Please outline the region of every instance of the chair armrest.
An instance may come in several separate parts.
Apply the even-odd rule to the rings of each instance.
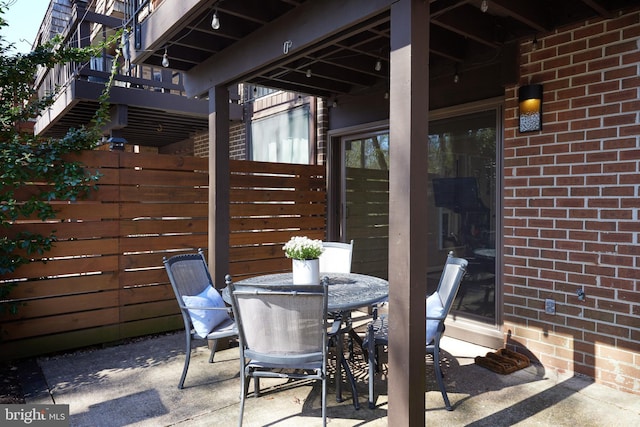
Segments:
[[[190,310],[224,310],[228,312],[232,312],[232,308],[227,306],[228,307],[209,307],[193,306],[189,306],[182,304],[180,304],[180,308]]]
[[[179,303],[179,307],[181,311],[189,316],[191,316],[191,310],[198,310],[211,311],[222,310],[226,311],[228,315],[232,318],[234,313],[233,312],[232,307],[228,306],[224,307],[202,307],[188,306],[181,303]]]

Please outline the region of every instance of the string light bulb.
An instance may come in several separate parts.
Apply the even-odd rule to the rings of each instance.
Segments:
[[[382,64],[380,59],[379,58],[376,62],[374,67],[375,71],[380,71],[382,67]]]
[[[489,7],[488,0],[482,0],[480,7],[480,10],[484,13],[486,13]]]
[[[534,35],[534,37],[532,41],[532,51],[536,51],[538,47],[538,43],[537,36]]]
[[[129,35],[129,32],[127,28],[125,28],[121,36],[121,44],[122,54],[125,61],[129,61],[130,59]]]
[[[167,48],[165,48],[165,51],[162,58],[162,66],[166,68],[169,67],[169,61],[168,57]]]
[[[307,69],[306,72],[306,77],[309,78],[313,75],[312,74],[311,69]]]
[[[214,12],[212,17],[211,26],[214,30],[218,30],[220,27],[220,22],[219,18],[217,14],[217,10]]]

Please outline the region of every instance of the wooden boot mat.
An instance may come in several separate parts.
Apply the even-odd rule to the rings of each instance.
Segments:
[[[475,363],[492,371],[501,374],[508,374],[527,367],[530,365],[530,361],[528,357],[522,354],[504,348],[496,351],[487,353],[486,356],[477,356],[475,359]]]

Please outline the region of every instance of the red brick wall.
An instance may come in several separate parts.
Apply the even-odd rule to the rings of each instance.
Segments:
[[[317,151],[316,160],[317,164],[325,164],[327,156],[328,132],[329,129],[328,122],[329,117],[328,112],[327,101],[321,98],[316,98],[316,103],[317,119],[316,124],[317,128],[316,131]]]
[[[231,122],[229,129],[229,148],[230,158],[236,160],[246,160],[246,145],[245,141],[246,137],[246,126],[244,122]],[[194,138],[194,156],[199,157],[208,157],[209,153],[209,138],[208,131],[197,134]]]
[[[247,146],[246,141],[246,123],[241,122],[239,123],[235,123],[230,126],[229,133],[229,144],[230,158],[234,160],[247,160],[246,150]]]
[[[197,157],[208,157],[209,149],[208,143],[209,141],[208,135],[208,131],[204,131],[199,133],[194,136],[194,151],[193,155]]]
[[[529,352],[548,369],[591,376],[598,382],[629,392],[640,394],[640,102],[640,12],[635,11],[610,20],[596,20],[538,38],[538,48],[533,50],[530,40],[521,44],[521,84],[539,83],[544,85],[543,131],[522,134],[518,132],[517,87],[506,87],[504,170],[505,174],[504,211],[504,328],[507,344]],[[556,301],[556,315],[545,314],[544,305],[547,297]],[[583,287],[586,295],[584,302],[578,299],[576,291]]]

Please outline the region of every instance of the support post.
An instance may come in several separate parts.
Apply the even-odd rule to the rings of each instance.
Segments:
[[[215,287],[225,287],[225,275],[229,273],[229,253],[230,213],[229,206],[230,196],[229,133],[229,92],[225,86],[217,86],[209,90],[209,193],[208,220],[208,261]]]
[[[390,189],[389,272],[390,290],[389,301],[389,372],[393,373],[389,378],[389,425],[406,426],[425,426],[425,300],[427,269],[427,253],[426,244],[428,227],[426,186],[428,174],[428,154],[429,40],[429,1],[419,0],[399,0],[391,6],[390,117]]]

